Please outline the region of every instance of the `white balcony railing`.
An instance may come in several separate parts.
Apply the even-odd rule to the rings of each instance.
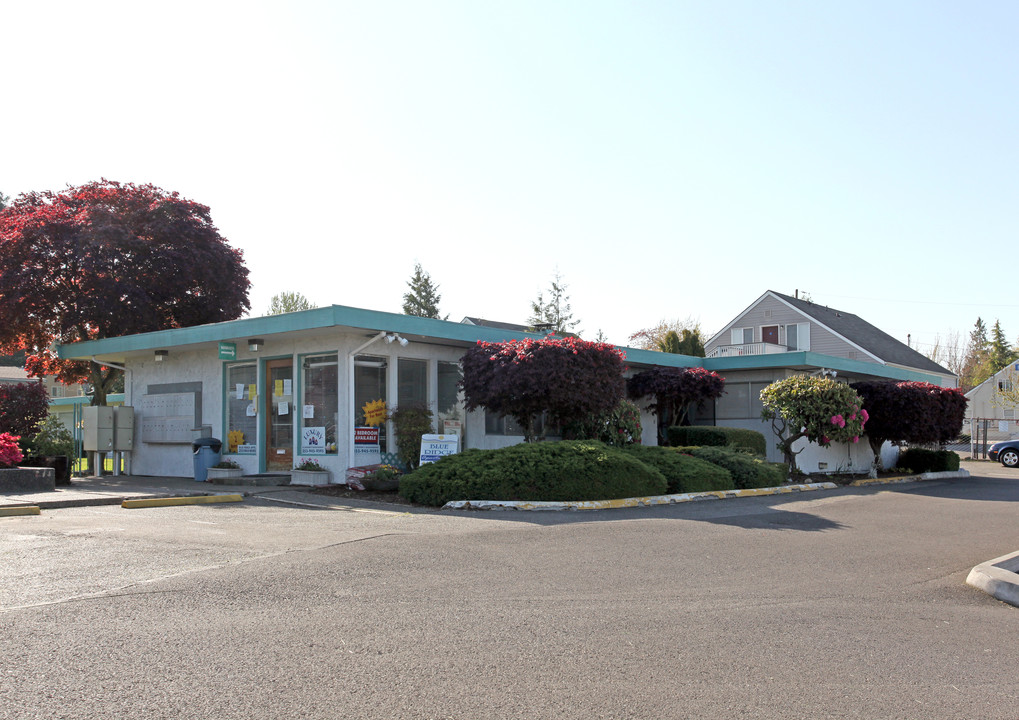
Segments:
[[[783,345],[779,345],[771,343],[760,342],[735,345],[722,345],[715,348],[706,356],[710,358],[723,357],[733,357],[791,352],[788,348]]]

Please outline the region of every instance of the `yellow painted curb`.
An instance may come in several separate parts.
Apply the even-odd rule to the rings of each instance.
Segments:
[[[38,515],[42,514],[38,506],[19,506],[17,507],[0,507],[0,517],[9,516],[17,516]]]
[[[125,500],[121,503],[121,507],[127,509],[203,504],[230,502],[242,502],[243,496],[239,494],[229,494],[225,495],[214,495],[168,498]]]
[[[863,487],[872,485],[893,484],[913,481],[922,479],[918,474],[911,476],[900,476],[884,478],[869,478],[856,480],[849,484],[853,487]]]

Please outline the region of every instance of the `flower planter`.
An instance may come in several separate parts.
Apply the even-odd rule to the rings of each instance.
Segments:
[[[20,464],[21,467],[42,468],[53,468],[55,475],[55,484],[59,486],[66,486],[71,484],[70,473],[70,459],[66,456],[33,456],[29,457],[25,457]]]
[[[207,480],[211,482],[212,481],[221,479],[238,478],[243,477],[243,469],[239,468],[219,468],[211,467],[207,469]]]
[[[53,468],[16,467],[0,469],[0,491],[24,491],[39,492],[55,490],[55,474]]]
[[[291,481],[292,485],[318,486],[330,484],[330,478],[331,474],[328,470],[321,471],[295,470],[290,471]]]

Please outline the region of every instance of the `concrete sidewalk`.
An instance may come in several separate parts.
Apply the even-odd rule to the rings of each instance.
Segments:
[[[0,508],[34,506],[45,509],[102,505],[119,505],[123,500],[229,494],[238,494],[243,496],[268,495],[279,493],[290,493],[305,486],[273,486],[227,485],[197,482],[190,478],[159,477],[120,475],[113,476],[90,477],[73,479],[70,486],[58,486],[54,491],[40,492],[6,492],[0,495]]]

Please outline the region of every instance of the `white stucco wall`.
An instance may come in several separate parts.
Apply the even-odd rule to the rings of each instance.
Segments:
[[[130,358],[126,364],[130,371],[126,380],[125,403],[136,407],[135,446],[130,459],[130,473],[144,475],[189,477],[193,475],[193,457],[190,443],[175,444],[147,443],[142,440],[141,425],[144,416],[141,399],[152,385],[200,382],[202,403],[201,424],[212,426],[212,435],[225,441],[226,431],[223,409],[225,361],[219,360],[216,345],[196,350],[172,349],[164,361],[157,363],[149,356]],[[292,357],[297,375],[299,355],[338,353],[339,416],[337,425],[338,451],[336,455],[317,455],[312,457],[333,473],[334,479],[340,479],[349,465],[349,442],[344,441],[352,436],[351,402],[349,398],[350,368],[349,354],[369,339],[368,333],[361,334],[325,332],[310,334],[291,333],[267,338],[264,350],[252,354],[238,341],[236,362],[259,362],[259,385],[264,393],[264,360]],[[398,359],[429,360],[429,396],[434,411],[437,361],[457,362],[464,352],[461,348],[411,342],[406,347],[378,340],[358,353],[386,357],[390,364],[390,381],[387,390],[387,401],[390,409],[395,405],[397,392],[396,369]],[[484,419],[482,413],[471,413],[464,424],[468,448],[473,437],[480,440],[484,435]],[[258,473],[261,467],[260,456],[232,454],[228,457],[238,463],[246,474]],[[302,461],[296,429],[300,416],[295,419],[294,463]],[[264,445],[264,424],[260,421],[257,442],[260,448]]]

